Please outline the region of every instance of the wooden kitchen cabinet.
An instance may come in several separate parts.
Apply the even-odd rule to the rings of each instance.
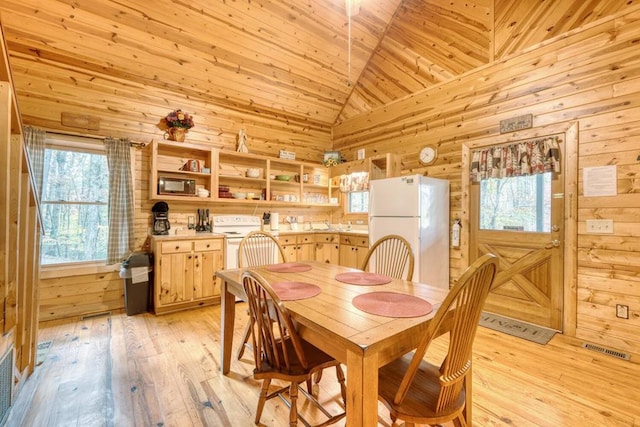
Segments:
[[[331,264],[339,264],[340,260],[340,235],[338,234],[321,233],[314,236],[315,244],[315,250],[314,252],[315,260],[321,262]]]
[[[150,188],[150,200],[174,200],[209,203],[214,202],[222,202],[230,204],[262,204],[287,206],[304,204],[306,206],[334,207],[338,205],[338,190],[331,186],[328,169],[320,164],[224,150],[204,145],[166,141],[153,141],[151,145]],[[179,194],[178,190],[173,193],[161,188],[160,182],[166,183],[172,180],[176,183],[184,183],[187,188],[205,189],[209,191],[208,197],[198,197],[196,191],[192,194]]]
[[[369,241],[368,236],[361,236],[345,234],[340,235],[339,264],[345,266],[355,268],[361,268],[363,262],[369,247]]]
[[[216,271],[223,268],[224,255],[223,250],[223,238],[191,239],[160,239],[154,239],[153,247],[154,257],[154,308],[156,314],[160,314],[195,307],[215,304],[220,302],[220,282],[215,276]]]
[[[150,199],[169,201],[176,200],[212,201],[214,197],[214,175],[210,172],[214,161],[212,147],[186,143],[178,143],[167,141],[153,141],[151,145],[151,160],[149,189]],[[187,194],[171,193],[162,189],[160,183],[170,179],[194,182],[193,194]],[[209,197],[197,197],[196,188],[202,188],[209,191]]]
[[[308,234],[291,234],[278,236],[278,240],[283,248],[288,262],[311,260],[314,260],[314,234],[310,233]]]

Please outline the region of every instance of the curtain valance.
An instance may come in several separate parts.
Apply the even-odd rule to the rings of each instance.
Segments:
[[[340,182],[339,187],[341,192],[346,192],[367,191],[369,188],[369,172],[355,172],[350,174],[340,176]]]
[[[560,172],[559,149],[559,138],[554,136],[525,141],[512,144],[487,148],[473,151],[470,169],[471,182],[477,182],[489,178],[501,178],[517,176],[538,174],[548,172]]]

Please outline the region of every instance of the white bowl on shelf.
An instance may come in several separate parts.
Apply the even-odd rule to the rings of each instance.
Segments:
[[[204,189],[198,189],[197,192],[197,196],[200,197],[209,197],[210,192],[208,190]]]
[[[258,168],[248,168],[246,174],[247,177],[254,178],[259,178],[261,175],[261,170]]]
[[[246,199],[246,193],[240,192],[235,192],[237,193],[233,193],[233,197],[236,199]]]

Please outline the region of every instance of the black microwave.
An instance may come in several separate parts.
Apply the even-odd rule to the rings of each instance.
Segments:
[[[158,181],[158,194],[179,195],[196,196],[196,181],[192,179],[188,179],[168,177],[160,177]]]

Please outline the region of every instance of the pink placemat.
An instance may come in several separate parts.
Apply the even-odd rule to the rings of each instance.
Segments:
[[[307,283],[291,281],[289,282],[278,282],[271,285],[274,290],[280,299],[284,301],[290,301],[304,299],[313,297],[317,295],[321,292],[321,288],[319,286]]]
[[[388,283],[392,281],[392,278],[388,276],[376,273],[366,272],[348,272],[344,273],[340,273],[336,275],[335,279],[341,282],[350,284],[359,285],[379,285]]]
[[[411,295],[394,292],[383,292],[373,292],[360,295],[353,298],[352,302],[355,307],[365,312],[372,314],[389,317],[419,317],[430,313],[433,308],[429,302],[421,298]]]
[[[272,264],[265,266],[265,269],[272,272],[303,272],[311,270],[312,266],[307,264],[292,262],[284,262],[286,263]]]

